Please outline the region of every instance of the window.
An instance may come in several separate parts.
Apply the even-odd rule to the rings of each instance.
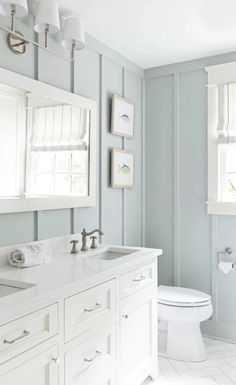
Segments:
[[[228,63],[226,64],[207,68],[208,76],[208,213],[213,214],[236,215],[236,75],[236,63]]]
[[[219,145],[218,152],[219,150],[219,182],[220,180],[219,187],[219,200],[225,202],[236,202],[236,145],[234,142],[233,144]]]

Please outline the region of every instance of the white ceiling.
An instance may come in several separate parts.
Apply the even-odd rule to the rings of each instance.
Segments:
[[[145,68],[198,58],[236,50],[236,0],[57,0],[66,14],[75,13],[84,19],[87,33],[104,43],[142,67]]]

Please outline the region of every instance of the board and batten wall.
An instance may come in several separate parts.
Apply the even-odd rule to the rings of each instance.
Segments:
[[[98,143],[97,174],[97,203],[96,207],[7,214],[0,214],[0,246],[29,242],[35,240],[46,239],[72,233],[79,233],[84,226],[88,231],[100,227],[104,232],[104,242],[115,244],[141,245],[144,237],[143,226],[144,211],[143,200],[143,154],[142,147],[144,131],[143,112],[144,71],[107,47],[87,35],[87,48],[77,53],[74,65],[60,59],[42,50],[37,51],[37,49],[29,45],[26,54],[19,56],[13,54],[8,48],[6,42],[6,34],[0,31],[0,66],[4,68],[69,91],[94,99],[98,102]],[[136,159],[135,187],[129,190],[115,189],[110,188],[110,151],[112,147],[134,150]],[[111,98],[113,93],[127,97],[136,104],[135,139],[125,139],[110,134],[110,124]],[[17,29],[33,40],[38,38],[33,31],[33,22],[32,17],[22,21],[17,19]],[[69,56],[69,52],[61,47],[57,38],[50,38],[49,46],[62,53]],[[6,20],[0,18],[0,24],[7,25]]]
[[[236,342],[236,269],[227,276],[219,270],[217,264],[217,251],[223,250],[228,246],[232,247],[236,259],[236,216],[211,216],[207,214],[207,87],[207,75],[205,71],[206,66],[213,65],[236,60],[236,52],[223,55],[187,62],[150,69],[145,71],[146,87],[146,228],[146,246],[163,248],[164,254],[159,259],[159,284],[187,287],[203,291],[212,295],[214,308],[214,313],[211,321],[205,323],[203,329],[206,334],[222,338]]]

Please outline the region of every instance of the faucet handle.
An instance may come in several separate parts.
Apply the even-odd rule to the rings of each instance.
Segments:
[[[78,240],[71,240],[70,242],[72,245],[71,254],[77,254],[79,253],[78,246],[77,246],[79,242]]]
[[[92,241],[90,248],[91,249],[96,249],[97,247],[97,242],[96,244],[97,236],[91,236],[90,238]]]

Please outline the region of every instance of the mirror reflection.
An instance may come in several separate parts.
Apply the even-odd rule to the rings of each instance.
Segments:
[[[0,180],[4,182],[0,184],[0,197],[41,196],[85,196],[89,195],[90,111],[72,105],[64,104],[48,97],[26,92],[10,86],[0,85],[0,141],[1,145],[0,158]]]

